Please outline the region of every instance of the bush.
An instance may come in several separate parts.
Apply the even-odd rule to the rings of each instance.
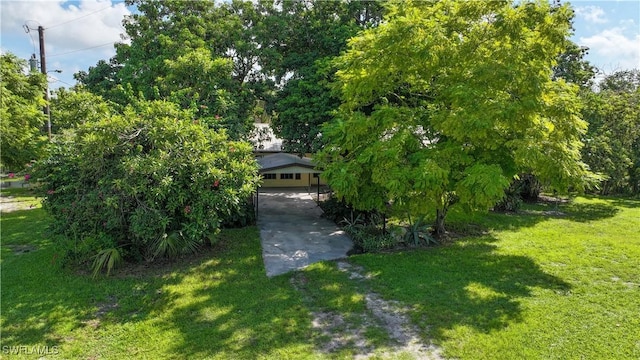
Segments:
[[[346,219],[359,219],[364,224],[374,224],[380,221],[379,219],[380,215],[375,211],[365,211],[354,209],[345,202],[335,197],[332,197],[319,203],[319,205],[323,211],[323,217],[327,218],[339,225]]]
[[[53,217],[52,229],[64,251],[67,259],[84,263],[94,259],[94,269],[111,268],[118,259],[130,260],[153,259],[159,257],[172,257],[195,251],[204,243],[215,242],[215,235],[221,226],[239,224],[252,220],[253,210],[245,204],[255,189],[258,181],[257,168],[249,143],[229,141],[225,133],[212,131],[193,119],[190,112],[177,109],[173,104],[161,102],[144,102],[128,108],[122,116],[114,116],[97,122],[80,125],[76,131],[63,134],[52,146],[50,158],[35,165],[34,174],[40,183],[39,190],[44,199],[43,206]]]
[[[396,246],[397,242],[393,236],[387,233],[385,233],[380,229],[373,225],[349,224],[344,227],[344,229],[351,238],[354,244],[354,248],[350,253],[367,253],[376,252],[392,248]]]
[[[505,191],[504,197],[494,206],[494,210],[501,211],[515,212],[519,209],[524,201],[531,202],[537,201],[542,190],[542,185],[534,175],[530,174],[522,174],[519,178],[512,181],[509,187]]]
[[[505,190],[505,194],[503,198],[494,206],[494,210],[497,211],[515,212],[522,206],[523,200],[518,190],[514,188],[514,183],[513,183],[509,188]]]
[[[522,174],[519,179],[514,181],[514,186],[516,190],[524,201],[531,202],[537,201],[543,189],[542,185],[535,175],[529,174]]]

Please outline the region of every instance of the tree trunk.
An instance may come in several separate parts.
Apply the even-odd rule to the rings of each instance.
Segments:
[[[436,217],[435,230],[434,235],[438,238],[443,236],[444,235],[446,231],[445,226],[445,219],[447,211],[447,210],[448,209],[445,208],[441,209],[437,209]]]

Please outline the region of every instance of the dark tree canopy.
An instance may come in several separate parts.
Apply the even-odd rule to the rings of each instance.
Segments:
[[[593,85],[593,81],[597,70],[587,61],[583,59],[588,52],[588,48],[580,47],[576,44],[570,41],[567,41],[567,48],[558,58],[558,62],[553,71],[553,76],[555,80],[561,78],[568,82],[575,84],[583,88],[589,88]]]
[[[339,104],[339,98],[329,89],[329,84],[334,81],[335,70],[330,61],[346,49],[347,40],[357,34],[360,30],[377,25],[381,21],[383,9],[379,1],[283,1],[282,10],[277,16],[285,34],[278,52],[281,60],[274,72],[279,79],[288,74],[292,77],[278,94],[274,109],[278,115],[273,121],[274,132],[282,138],[285,151],[304,153],[315,152],[322,147],[321,126],[329,120]]]
[[[257,101],[262,101],[267,115],[275,110],[280,115],[274,119],[274,131],[285,140],[285,147],[290,151],[308,152],[317,149],[319,128],[338,104],[327,87],[334,74],[327,61],[345,49],[347,39],[355,35],[360,29],[376,25],[381,19],[382,7],[378,1],[294,1],[284,0],[251,2],[234,0],[229,2],[191,1],[128,0],[127,4],[136,6],[138,12],[126,19],[124,26],[132,44],[118,44],[116,56],[108,62],[102,60],[88,71],[76,74],[76,78],[90,91],[120,105],[120,110],[136,96],[151,100],[169,100],[186,109],[193,109],[214,128],[226,128],[233,138],[245,137],[250,128]],[[320,109],[312,109],[304,104],[317,104]]]
[[[584,138],[585,146],[582,152],[584,160],[593,170],[602,174],[607,178],[600,184],[600,194],[640,194],[640,87],[640,72],[636,70],[616,72],[604,78],[599,85],[600,92],[588,92],[583,95],[583,104],[582,117],[589,123],[588,131]]]

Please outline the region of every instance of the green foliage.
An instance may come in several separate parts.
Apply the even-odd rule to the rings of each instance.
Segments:
[[[66,129],[72,129],[84,123],[91,122],[96,122],[108,116],[112,111],[107,103],[99,96],[92,93],[81,87],[79,87],[71,91],[61,88],[56,91],[56,96],[52,98],[50,107],[52,127],[54,133],[60,133]]]
[[[572,13],[568,5],[552,7],[544,1],[512,5],[507,2],[454,1],[426,2],[389,2],[385,21],[377,27],[365,30],[349,41],[349,50],[336,60],[338,82],[335,87],[341,92],[342,104],[335,120],[322,128],[326,145],[316,158],[325,171],[323,175],[338,195],[357,208],[383,210],[388,202],[417,216],[426,215],[434,208],[438,211],[435,230],[440,236],[444,231],[444,218],[451,199],[457,199],[470,210],[487,210],[500,200],[513,177],[520,172],[530,172],[555,189],[582,188],[591,175],[580,159],[581,139],[587,124],[580,119],[576,86],[552,78],[552,69],[559,54],[565,51]]]
[[[128,0],[126,4],[136,6],[137,12],[125,20],[124,25],[131,44],[120,43],[116,45],[117,54],[109,63],[102,61],[88,71],[76,74],[76,78],[91,91],[125,108],[133,96],[138,99],[172,101],[184,109],[192,109],[199,119],[215,129],[225,128],[231,139],[243,139],[251,129],[251,112],[257,99],[270,90],[270,81],[258,71],[260,62],[272,52],[267,47],[261,48],[260,42],[269,31],[262,24],[264,10],[261,4],[235,0],[231,2]]]
[[[436,244],[437,240],[430,234],[430,226],[425,223],[425,218],[421,217],[413,221],[409,215],[409,225],[403,239],[406,244],[410,244],[414,246]]]
[[[369,253],[373,253],[394,248],[398,244],[395,238],[390,234],[381,232],[377,227],[371,226],[367,226],[359,228],[347,230],[353,241],[355,252]]]
[[[318,151],[322,146],[321,127],[324,123],[332,119],[332,114],[339,104],[339,100],[333,96],[327,85],[332,78],[331,69],[323,69],[319,66],[310,68],[309,74],[301,78],[289,80],[278,95],[279,99],[274,108],[278,115],[272,121],[272,127],[274,131],[283,141],[283,151],[298,153],[310,153]]]
[[[376,252],[392,248],[397,245],[396,239],[388,233],[383,232],[375,223],[367,223],[360,214],[355,218],[344,218],[341,222],[345,231],[352,239],[354,246],[352,253],[365,253]]]
[[[114,57],[108,62],[104,60],[99,60],[95,66],[89,67],[88,71],[80,71],[74,74],[74,79],[78,81],[86,90],[105,99],[108,99],[115,103],[125,105],[127,98],[123,97],[122,86],[118,73],[122,66]]]
[[[273,33],[282,44],[278,49],[279,61],[273,64],[273,72],[279,79],[289,74],[290,78],[278,93],[274,108],[278,115],[273,121],[274,132],[284,140],[283,147],[285,151],[301,153],[315,152],[322,147],[321,126],[333,117],[332,113],[338,108],[339,100],[327,85],[334,80],[335,70],[330,61],[346,49],[347,40],[363,28],[376,24],[381,19],[382,7],[378,1],[322,1],[318,2],[292,1],[282,1],[282,10],[272,15],[272,20],[279,31]]]
[[[0,115],[0,162],[2,166],[8,169],[22,169],[26,163],[39,158],[42,154],[42,147],[44,140],[42,129],[46,120],[42,110],[45,105],[44,94],[47,87],[45,76],[39,73],[32,73],[25,75],[26,62],[9,53],[3,53],[0,57],[0,84],[1,88]]]
[[[618,93],[632,93],[636,91],[640,86],[640,69],[629,70],[619,71],[607,76],[603,79],[599,85],[601,91],[610,91]]]
[[[94,278],[104,269],[106,269],[107,277],[115,267],[122,262],[122,258],[120,252],[117,248],[109,248],[107,249],[101,250],[94,256],[93,269],[92,274]]]
[[[634,76],[638,77],[639,71],[634,72],[623,72],[614,74],[604,79],[601,84],[601,91],[596,93],[588,92],[583,95],[583,117],[589,124],[589,128],[585,138],[585,146],[582,150],[583,157],[592,170],[606,175],[607,179],[601,183],[600,190],[601,194],[624,193],[640,193],[640,90],[637,79],[634,84]]]
[[[161,257],[171,257],[196,251],[199,245],[215,241],[215,234],[221,226],[232,225],[244,218],[252,219],[252,210],[245,205],[257,183],[257,166],[248,143],[229,141],[224,131],[213,131],[192,118],[192,113],[177,108],[174,104],[166,102],[138,102],[127,108],[124,115],[114,115],[95,122],[80,124],[75,132],[67,132],[57,138],[52,147],[50,158],[38,163],[34,174],[40,181],[39,191],[44,198],[43,206],[53,217],[52,229],[69,260],[84,262],[94,255],[96,271],[106,266],[108,271],[120,256],[126,260]]]
[[[569,40],[567,40],[566,50],[558,57],[557,63],[553,69],[553,75],[554,79],[563,79],[566,81],[577,85],[584,89],[589,89],[593,84],[593,80],[595,76],[596,70],[588,61],[584,60],[584,56],[588,54],[588,48],[581,47]]]
[[[494,206],[494,210],[499,211],[514,212],[520,209],[523,202],[523,199],[519,190],[521,182],[515,180],[505,191],[503,198]]]
[[[336,197],[330,197],[330,198],[318,204],[323,209],[323,217],[327,218],[339,225],[360,223],[365,224],[379,224],[380,215],[378,212],[370,211],[366,211],[355,209],[347,204],[345,201]]]

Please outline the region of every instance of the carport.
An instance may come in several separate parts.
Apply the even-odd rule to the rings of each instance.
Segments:
[[[316,169],[314,162],[310,158],[297,156],[292,154],[282,153],[267,155],[258,159],[257,161],[260,167],[259,171],[263,178],[263,187],[274,188],[305,188],[309,191],[312,185],[316,185],[318,200],[320,195],[320,187],[321,183],[320,178],[321,171]],[[260,188],[256,190],[256,216],[259,216]],[[302,174],[306,175],[307,181],[302,180]],[[313,179],[316,184],[311,184]]]
[[[331,221],[321,217],[323,211],[316,203],[309,192],[309,187],[270,187],[257,190],[256,203],[257,221],[260,232],[263,258],[267,276],[273,276],[303,268],[315,262],[326,260],[332,260],[346,257],[348,252],[353,246],[351,239]],[[319,174],[311,160],[293,155],[280,153],[266,156],[259,160],[262,174]],[[319,176],[316,184],[320,184]]]

